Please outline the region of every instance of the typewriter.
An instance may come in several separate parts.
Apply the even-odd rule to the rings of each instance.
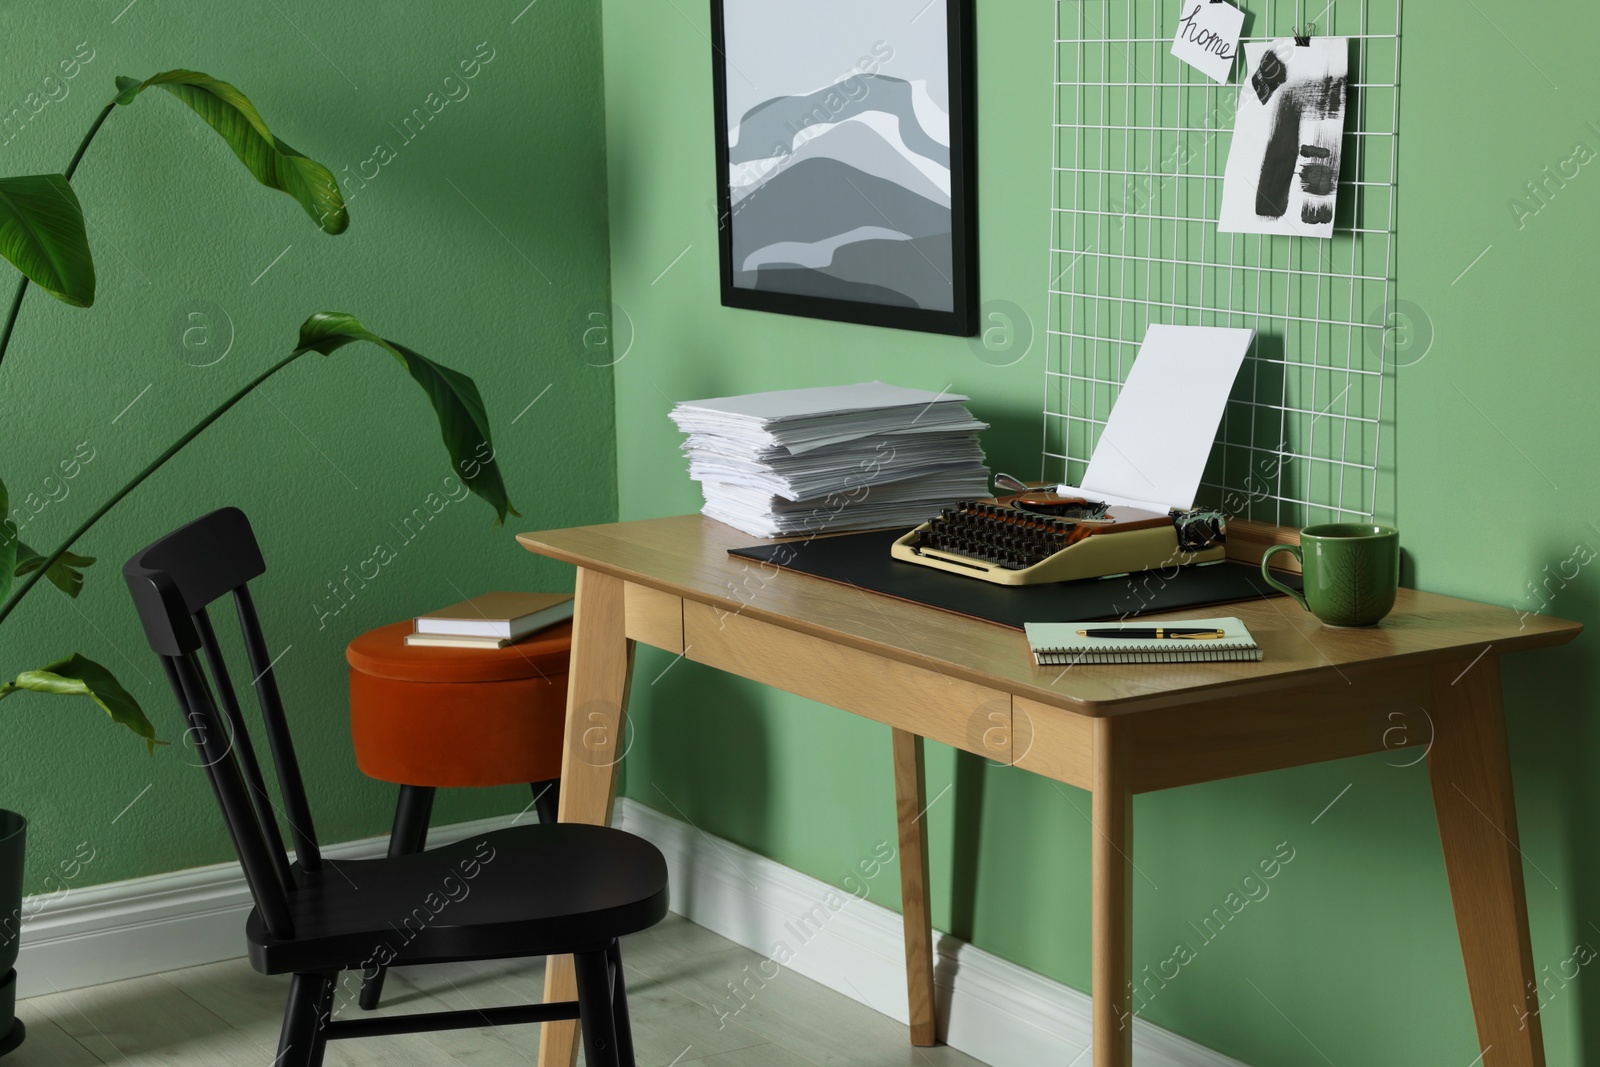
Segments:
[[[1255,332],[1251,329],[1151,324],[1078,481],[1080,490],[1063,485],[1038,490],[1004,474],[995,479],[1003,495],[958,503],[895,541],[891,552],[895,559],[1004,585],[1043,584],[1218,562],[1225,558],[1225,525],[1222,513],[1193,506],[1228,398]]]
[[[1108,504],[1047,491],[1030,491],[984,500],[959,502],[897,540],[890,551],[896,559],[1004,585],[1042,584],[1218,561],[1225,556],[1225,522],[1221,513],[1206,509],[1172,509],[1166,513]]]

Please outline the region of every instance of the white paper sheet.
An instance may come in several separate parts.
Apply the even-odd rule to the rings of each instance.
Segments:
[[[1331,238],[1345,118],[1346,82],[1350,47],[1348,37],[1323,37],[1300,47],[1293,38],[1247,44],[1233,137],[1226,166],[1218,223],[1219,232]]]
[[[913,389],[875,381],[850,385],[803,388],[683,402],[677,406],[681,410],[700,410],[768,423],[794,419],[907,406],[921,406],[948,401],[964,402],[970,399],[964,395]]]
[[[1194,67],[1219,84],[1227,82],[1233,66],[1244,17],[1243,11],[1224,0],[1182,0],[1181,11],[1173,43],[1170,50],[1172,55]]]
[[[1230,392],[1255,331],[1247,328],[1200,327],[1151,324],[1092,455],[1080,488],[1062,487],[1064,491],[1111,503],[1157,511],[1192,507]]]

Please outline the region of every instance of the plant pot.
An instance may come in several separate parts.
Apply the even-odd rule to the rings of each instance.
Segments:
[[[14,968],[19,951],[26,821],[21,815],[0,808],[0,1057],[21,1045],[24,1035],[23,1023],[15,1019],[16,974]]]

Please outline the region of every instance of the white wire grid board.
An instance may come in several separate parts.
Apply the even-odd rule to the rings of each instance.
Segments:
[[[1077,484],[1149,323],[1255,328],[1257,334],[1234,387],[1197,501],[1237,517],[1293,526],[1364,519],[1390,509],[1393,471],[1380,463],[1382,442],[1392,427],[1392,361],[1386,357],[1394,295],[1401,0],[1312,0],[1245,0],[1244,35],[1230,82],[1220,86],[1169,53],[1177,21],[1197,0],[1057,0],[1055,141],[1043,476]],[[1309,22],[1315,35],[1352,37],[1340,179],[1331,239],[1218,233],[1217,222],[1238,94],[1248,82],[1243,43],[1291,37]]]

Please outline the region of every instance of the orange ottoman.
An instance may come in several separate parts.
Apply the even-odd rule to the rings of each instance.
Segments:
[[[369,631],[349,644],[351,726],[357,765],[368,776],[404,785],[458,787],[542,782],[560,776],[572,623],[562,623],[502,649],[410,647],[403,643],[413,624],[407,620]]]
[[[415,853],[424,849],[436,787],[488,786],[529,783],[540,822],[556,821],[572,627],[564,622],[501,649],[409,647],[403,641],[414,625],[408,620],[371,630],[348,645],[351,728],[357,765],[365,775],[401,785],[388,852],[391,857]],[[385,974],[380,968],[365,976],[359,1002],[368,1011],[379,1003]]]

